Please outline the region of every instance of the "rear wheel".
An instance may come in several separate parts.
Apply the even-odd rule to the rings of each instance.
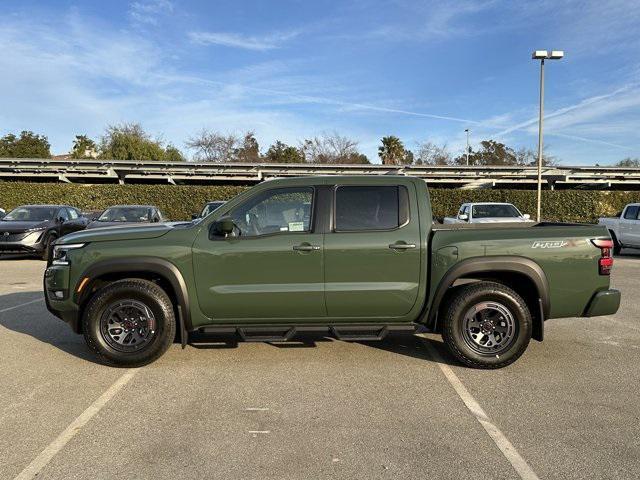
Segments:
[[[532,318],[525,301],[513,290],[501,284],[490,282],[479,282],[460,287],[452,297],[449,305],[444,313],[442,335],[447,346],[453,355],[465,365],[476,368],[500,368],[511,364],[523,354],[529,343],[532,333]]]
[[[96,292],[89,302],[83,316],[83,329],[86,342],[90,349],[107,365],[126,367],[136,367],[151,363],[162,355],[172,343],[176,333],[176,324],[172,302],[164,290],[153,282],[141,279],[125,279],[110,284]]]

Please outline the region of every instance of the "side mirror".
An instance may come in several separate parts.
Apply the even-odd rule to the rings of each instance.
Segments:
[[[468,218],[468,214],[460,214],[458,217],[459,219],[464,221],[468,221],[469,217]]]
[[[57,217],[55,221],[57,221],[55,222],[61,224],[65,222],[65,219],[62,217]]]
[[[197,220],[196,219],[200,218],[199,214],[195,213],[194,212],[191,216],[192,221],[193,220]]]
[[[531,216],[530,218],[530,214],[523,214],[523,218],[526,220],[530,220]]]
[[[224,217],[213,223],[210,228],[210,236],[219,237],[226,237],[232,235],[237,228],[231,217]]]

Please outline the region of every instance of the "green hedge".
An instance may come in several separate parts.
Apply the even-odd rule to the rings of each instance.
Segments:
[[[184,186],[162,185],[94,185],[3,182],[0,186],[0,206],[8,210],[21,204],[58,203],[73,205],[85,210],[99,210],[115,204],[155,204],[172,220],[188,219],[192,213],[200,211],[206,201],[217,199],[227,200],[244,190],[247,186]],[[564,191],[543,191],[543,219],[551,221],[580,222],[595,222],[599,216],[611,216],[623,208],[625,204],[640,201],[640,192],[617,192],[564,190]],[[430,191],[435,216],[454,215],[462,202],[501,201],[514,203],[521,211],[535,216],[536,192],[523,190],[467,190],[434,189]]]

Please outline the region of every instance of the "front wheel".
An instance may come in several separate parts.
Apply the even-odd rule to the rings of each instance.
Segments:
[[[114,282],[97,291],[89,301],[83,316],[83,329],[86,342],[89,347],[100,359],[104,364],[122,367],[138,367],[152,362],[157,359],[169,348],[175,336],[176,322],[172,303],[166,292],[159,286],[151,281],[140,279],[126,279]]]
[[[525,301],[514,290],[501,284],[492,282],[480,282],[458,287],[444,313],[442,335],[445,343],[453,355],[465,365],[476,368],[501,368],[514,362],[523,354],[529,343],[532,333],[532,318]]]

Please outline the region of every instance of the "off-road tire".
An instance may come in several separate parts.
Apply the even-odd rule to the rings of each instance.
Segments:
[[[500,283],[488,282],[483,281],[462,286],[457,288],[455,293],[448,297],[449,302],[444,311],[442,318],[442,337],[449,350],[457,360],[465,365],[473,368],[494,369],[505,367],[518,359],[525,351],[530,341],[532,333],[532,317],[525,300],[512,289]],[[499,354],[485,352],[480,353],[472,347],[473,343],[462,333],[465,328],[465,316],[470,309],[483,302],[495,302],[506,308],[512,317],[515,331],[510,341]]]
[[[86,307],[82,319],[82,324],[85,340],[88,346],[105,365],[120,367],[139,367],[150,363],[162,356],[173,342],[176,332],[176,320],[172,303],[166,292],[159,286],[151,281],[140,279],[125,279],[110,283],[93,294]],[[156,323],[154,333],[141,350],[133,352],[123,352],[112,347],[107,340],[101,330],[101,319],[105,311],[115,304],[124,301],[135,301],[144,304],[153,314]]]

